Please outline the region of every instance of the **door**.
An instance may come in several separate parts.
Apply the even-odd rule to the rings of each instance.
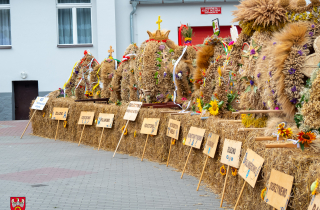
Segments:
[[[38,81],[13,81],[15,110],[15,120],[28,120],[29,118],[29,109],[31,105],[32,100],[36,99],[38,95]]]

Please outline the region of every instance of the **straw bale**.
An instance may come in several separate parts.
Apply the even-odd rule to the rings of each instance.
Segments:
[[[294,148],[290,149],[265,149],[265,144],[270,142],[255,142],[254,138],[258,136],[262,136],[264,131],[254,131],[238,132],[238,128],[244,127],[239,123],[231,123],[227,121],[219,121],[217,117],[210,117],[206,120],[201,120],[199,115],[190,116],[190,114],[178,115],[172,115],[160,112],[167,109],[157,109],[141,108],[136,121],[128,123],[128,134],[123,138],[119,147],[118,152],[141,157],[147,136],[140,133],[141,126],[144,118],[160,118],[160,124],[157,136],[149,136],[145,154],[145,159],[162,163],[166,162],[170,146],[170,138],[166,136],[166,131],[169,119],[179,120],[181,123],[180,137],[172,147],[169,165],[175,168],[179,171],[183,169],[190,147],[182,144],[183,138],[186,137],[191,126],[199,127],[206,129],[206,134],[200,149],[193,149],[185,172],[198,178],[200,177],[206,155],[202,153],[206,141],[208,132],[212,132],[218,134],[220,138],[215,158],[209,158],[203,178],[203,183],[216,193],[221,195],[225,177],[220,174],[219,170],[222,165],[220,161],[223,146],[225,138],[236,140],[242,142],[242,148],[240,160],[242,160],[247,149],[250,148],[265,159],[264,166],[258,179],[255,188],[247,185],[240,200],[238,209],[254,210],[258,208],[263,209],[272,209],[272,207],[266,204],[260,197],[260,192],[266,185],[272,168],[294,176],[294,184],[291,198],[287,209],[304,210],[308,205],[311,199],[310,184],[318,178],[320,174],[319,166],[320,162],[319,156],[310,148],[306,148],[303,152],[299,149]],[[76,102],[69,98],[50,98],[44,110],[46,114],[44,118],[41,112],[36,113],[32,121],[33,134],[39,136],[50,138],[54,138],[56,129],[57,121],[50,119],[48,114],[52,112],[53,107],[69,107],[69,111],[67,120],[68,124],[66,129],[61,121],[60,123],[58,138],[60,140],[78,143],[83,126],[77,124],[81,111],[94,111],[96,119],[99,113],[111,113],[115,114],[114,123],[112,129],[105,129],[102,139],[101,148],[110,151],[114,151],[117,145],[121,135],[121,128],[127,123],[123,118],[128,104],[124,103],[120,106],[113,105],[106,105],[91,103]],[[242,178],[238,175],[234,177],[230,172],[226,189],[225,201],[230,205],[234,205],[244,182]],[[86,126],[81,143],[89,146],[98,147],[102,128],[98,128],[94,125],[90,126]],[[133,137],[136,130],[137,136]]]

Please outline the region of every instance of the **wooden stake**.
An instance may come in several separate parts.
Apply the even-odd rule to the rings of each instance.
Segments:
[[[100,143],[99,141],[98,152],[100,147],[100,146],[103,134],[104,128],[104,126],[101,134]]]
[[[244,114],[259,113],[283,113],[283,111],[281,110],[241,110],[238,112],[232,112],[232,114]]]
[[[184,168],[182,172],[181,179],[183,178],[183,175],[187,165],[188,161],[189,158],[193,147],[192,148],[191,146],[190,151],[187,158]]]
[[[264,137],[255,137],[255,141],[268,141],[266,140],[271,141],[276,141],[277,139],[277,137],[275,137],[269,136],[271,137],[267,136],[262,136]],[[284,140],[284,138],[280,136],[279,135],[279,140]]]
[[[297,144],[294,144],[291,142],[287,143],[283,143],[275,144],[266,144],[266,148],[297,148]],[[308,145],[304,145],[304,147],[311,147]]]
[[[267,128],[239,128],[238,131],[246,131],[259,130],[264,130]]]
[[[222,195],[220,206],[220,209],[222,207],[223,203],[224,196],[226,187],[227,180],[230,166],[228,164],[228,166],[225,179],[224,186],[223,190]]]
[[[121,136],[117,146],[114,153],[113,157],[114,157],[119,146],[122,138],[123,136],[129,121],[130,120],[128,120],[124,129]]]
[[[33,117],[37,110],[34,110],[34,112],[31,117],[27,125],[20,138],[21,139],[22,138],[30,123]]]
[[[205,169],[209,156],[207,155],[204,165],[200,178],[197,189],[198,192],[201,182]]]
[[[142,156],[141,161],[143,161],[144,156],[147,143],[149,135],[148,133],[147,137],[144,148]]]
[[[244,189],[245,185],[246,185],[246,181],[245,181],[242,188],[238,198],[236,204],[234,208],[234,210],[236,210],[238,204]]]
[[[56,139],[58,131],[59,121],[61,120],[58,120],[56,132],[55,139],[56,142]]]
[[[168,155],[167,162],[166,166],[168,167],[170,156],[171,149],[172,145],[172,141],[173,139],[172,137],[170,144],[169,154]]]
[[[80,145],[83,133],[85,127],[85,123],[80,137],[80,138],[78,146]]]

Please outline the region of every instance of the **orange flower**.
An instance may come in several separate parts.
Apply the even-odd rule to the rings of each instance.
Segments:
[[[316,139],[316,135],[310,131],[306,133],[302,131],[298,133],[298,136],[299,142],[303,143],[301,144],[307,143],[309,144],[310,143],[314,140]]]

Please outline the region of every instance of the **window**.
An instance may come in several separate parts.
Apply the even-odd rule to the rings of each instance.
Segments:
[[[91,11],[91,0],[57,0],[57,12],[58,34],[58,47],[62,47],[72,45],[79,45],[88,44],[92,45],[92,34]]]
[[[11,30],[10,11],[10,1],[8,0],[0,0],[0,48],[11,48]]]

